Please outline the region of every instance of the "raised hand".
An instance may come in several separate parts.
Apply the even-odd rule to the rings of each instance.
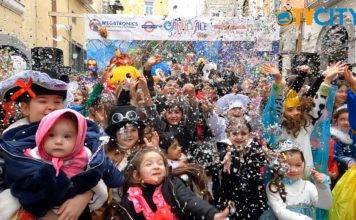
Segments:
[[[183,86],[182,91],[183,95],[184,95],[188,98],[189,102],[195,102],[196,98],[195,91],[195,86],[192,84],[188,83]]]
[[[324,176],[323,174],[318,172],[319,171],[314,170],[316,169],[314,168],[311,169],[311,174],[316,182],[321,183],[323,182]]]
[[[278,68],[277,68],[271,64],[264,64],[263,66],[262,64],[261,71],[262,73],[267,75],[268,74],[274,76],[275,80],[276,83],[279,84],[282,82],[282,76]]]
[[[161,60],[161,56],[157,54],[158,55],[155,55],[149,58],[146,62],[144,66],[146,70],[152,69],[151,68],[152,66],[160,62]]]
[[[351,87],[353,91],[356,91],[356,77],[352,72],[352,71],[347,68],[345,68],[343,73],[346,81],[348,81],[350,83],[350,87]]]
[[[104,84],[110,75],[110,71],[109,68],[104,68],[106,69],[102,72],[102,76],[100,80],[101,83]]]
[[[225,208],[222,212],[216,213],[214,216],[214,220],[223,220],[228,217],[229,213],[229,208]]]
[[[307,65],[301,65],[300,67],[299,65],[296,69],[296,70],[306,74],[309,74],[311,72],[311,68]]]
[[[324,83],[329,84],[337,77],[337,74],[342,73],[343,73],[345,69],[347,66],[347,64],[339,61],[339,62],[336,63],[327,67],[326,71],[324,73],[325,76]]]
[[[152,136],[150,140],[150,141],[146,138],[143,139],[145,143],[146,147],[151,147],[158,148],[159,146],[159,136],[157,132],[155,130],[152,134]]]
[[[221,162],[223,166],[223,172],[228,172],[226,173],[230,174],[230,170],[232,162],[231,160],[232,160],[231,156],[231,152],[229,150],[229,153],[228,151],[224,157],[223,161]]]
[[[207,98],[204,98],[201,102],[201,106],[203,113],[207,114],[211,113],[214,109],[214,104],[210,102]]]
[[[142,90],[144,97],[144,102],[146,106],[152,106],[153,104],[152,98],[149,91],[146,78],[143,76],[141,76],[138,78],[139,86]]]

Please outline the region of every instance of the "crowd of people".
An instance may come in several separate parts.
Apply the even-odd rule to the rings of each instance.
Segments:
[[[328,67],[320,73],[313,73],[308,65],[300,65],[291,71],[294,77],[282,77],[281,71],[271,63],[262,64],[258,77],[251,75],[239,65],[226,69],[219,69],[209,61],[189,55],[190,65],[182,65],[174,61],[169,67],[158,54],[148,58],[136,76],[131,57],[119,51],[104,70],[99,71],[95,60],[88,59],[88,76],[71,75],[57,80],[42,72],[28,70],[14,74],[0,82],[2,132],[0,144],[0,219],[7,219],[146,219],[150,220],[199,219],[221,220],[226,219],[286,219],[351,219],[356,216],[356,191],[354,179],[348,177],[356,175],[356,76],[347,64],[342,62],[330,62]],[[129,67],[119,81],[111,83],[116,73],[113,68]],[[342,196],[336,192],[349,191]]]

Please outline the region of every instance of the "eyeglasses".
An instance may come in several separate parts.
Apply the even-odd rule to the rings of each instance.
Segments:
[[[130,121],[134,121],[139,119],[139,118],[136,112],[134,111],[128,111],[125,116],[120,113],[116,113],[112,115],[112,119],[111,117],[112,122],[117,123],[121,122],[125,119],[129,120]]]

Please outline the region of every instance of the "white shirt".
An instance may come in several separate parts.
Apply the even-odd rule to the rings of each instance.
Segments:
[[[315,185],[309,181],[301,180],[301,179],[289,185],[285,183],[285,188],[287,195],[284,203],[278,192],[274,193],[270,191],[268,186],[266,187],[266,191],[269,205],[278,219],[281,220],[293,220],[312,219],[305,215],[288,210],[287,206],[302,204],[306,204],[320,208],[325,209],[329,209],[332,205],[332,197],[330,188],[326,185],[319,183]],[[274,190],[276,189],[273,185],[272,188]]]

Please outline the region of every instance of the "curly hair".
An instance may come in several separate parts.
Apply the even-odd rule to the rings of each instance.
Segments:
[[[287,116],[284,114],[282,125],[287,131],[287,133],[291,134],[292,135],[296,138],[298,135],[301,128],[302,128],[306,129],[310,124],[310,119],[309,112],[312,108],[314,103],[313,104],[313,99],[310,97],[302,97],[300,106],[301,110],[301,113],[298,118],[294,117],[292,118]]]

